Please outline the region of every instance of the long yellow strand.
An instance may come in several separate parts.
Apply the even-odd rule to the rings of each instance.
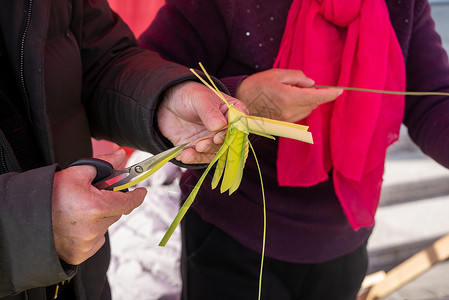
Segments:
[[[369,89],[365,88],[347,87],[334,86],[320,85],[315,85],[312,87],[321,88],[333,88],[347,90],[352,91],[369,92],[387,94],[405,95],[418,96],[433,96],[437,95],[444,96],[449,96],[449,93],[445,92],[423,92],[401,91],[391,91],[385,90]]]
[[[255,151],[250,141],[249,143],[250,147],[254,156],[255,160],[258,170],[261,186],[262,195],[263,211],[263,235],[262,244],[261,261],[260,266],[259,283],[258,300],[262,299],[261,298],[262,286],[262,281],[263,269],[265,253],[266,235],[267,220],[266,211],[266,201],[264,191],[264,186],[262,177],[262,173],[260,167]]]

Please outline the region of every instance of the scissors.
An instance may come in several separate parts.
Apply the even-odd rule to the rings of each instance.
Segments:
[[[183,144],[169,149],[135,164],[120,170],[115,170],[113,166],[107,161],[95,158],[83,158],[75,161],[68,165],[68,167],[84,165],[90,165],[95,167],[97,171],[97,175],[92,182],[93,185],[99,189],[119,191],[127,192],[127,188],[136,184],[147,178],[163,166],[167,162],[182,152],[182,151],[187,144]]]

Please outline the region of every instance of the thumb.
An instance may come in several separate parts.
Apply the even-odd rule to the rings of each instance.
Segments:
[[[194,106],[196,110],[199,117],[206,128],[208,130],[212,132],[216,131],[221,129],[227,125],[227,121],[221,109],[224,105],[225,108],[226,106],[222,100],[214,98],[216,97],[219,98],[214,94],[207,94],[208,97],[203,98],[203,101],[198,101],[194,102]]]
[[[104,202],[106,206],[103,217],[113,217],[130,214],[133,210],[142,204],[144,200],[147,193],[147,189],[143,188],[137,188],[132,190],[125,193],[115,191],[111,191],[101,190],[107,201]]]
[[[293,85],[299,87],[311,87],[315,84],[314,80],[306,76],[301,70],[296,70],[288,69],[284,71],[282,80],[284,84],[286,84]]]
[[[104,160],[110,163],[114,168],[114,169],[118,169],[124,162],[126,158],[126,153],[124,149],[121,148],[115,152],[109,154],[101,155],[96,156],[96,158]]]

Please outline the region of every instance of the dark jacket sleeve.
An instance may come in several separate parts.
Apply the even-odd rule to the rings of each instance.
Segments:
[[[441,38],[435,30],[435,25],[431,17],[430,10],[430,6],[427,1],[416,1],[415,13],[413,20],[413,24],[406,63],[407,73],[407,89],[411,91],[434,91],[449,92],[449,64],[447,55],[442,46]],[[449,167],[449,97],[441,96],[435,96],[417,97],[409,96],[406,100],[406,108],[404,122],[408,129],[409,134],[412,139],[421,149],[425,153],[444,166]]]
[[[97,138],[107,138],[120,144],[142,149],[151,152],[158,152],[170,146],[166,139],[158,133],[154,116],[158,104],[166,89],[182,81],[196,78],[187,68],[165,61],[156,54],[137,46],[137,42],[128,27],[109,8],[105,0],[73,0],[73,6],[82,6],[82,16],[73,16],[72,27],[83,28],[79,40],[83,70],[83,98],[92,132]],[[52,228],[51,204],[53,179],[57,166],[53,165],[21,173],[10,172],[0,176],[0,274],[0,297],[22,291],[26,289],[50,285],[65,280],[74,275],[75,270],[69,267],[63,269],[54,246]],[[46,8],[36,4],[36,9],[32,12],[37,14]]]
[[[82,54],[84,74],[84,100],[86,104],[91,129],[95,138],[107,138],[121,145],[144,150],[153,153],[159,152],[170,146],[168,142],[159,132],[155,118],[155,112],[166,90],[172,86],[186,80],[196,80],[195,76],[185,67],[162,59],[158,54],[137,46],[137,42],[129,29],[118,16],[107,7],[106,1],[90,1],[89,5],[84,5],[84,15],[82,49]],[[227,90],[222,85],[217,82],[222,89]]]
[[[51,196],[56,165],[54,165],[21,173],[12,172],[0,175],[0,189],[2,193],[0,199],[0,297],[19,292],[31,288],[50,285],[65,280],[74,275],[74,271],[68,274],[63,270],[54,246],[51,219]]]

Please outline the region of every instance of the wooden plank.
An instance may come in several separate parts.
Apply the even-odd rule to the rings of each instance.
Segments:
[[[388,272],[383,280],[373,286],[359,297],[359,300],[372,300],[384,297],[423,273],[429,269],[438,262],[446,260],[449,256],[449,233],[435,242],[427,248],[419,252],[394,268]]]
[[[361,288],[363,290],[370,288],[385,279],[386,275],[386,272],[382,270],[368,275],[367,275],[362,283]]]

